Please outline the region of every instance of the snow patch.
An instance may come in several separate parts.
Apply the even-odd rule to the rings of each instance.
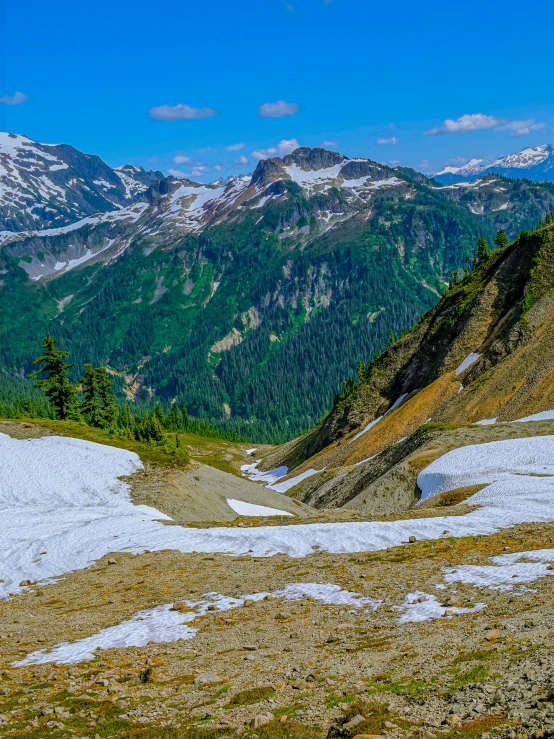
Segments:
[[[379,416],[379,417],[370,422],[359,432],[351,439],[351,442],[356,440],[359,438],[368,431],[380,421],[383,417],[384,416]]]
[[[522,423],[525,422],[539,421],[546,420],[550,420],[554,419],[554,410],[546,410],[548,411],[543,411],[520,419],[516,419],[514,422]]]
[[[293,514],[285,511],[264,506],[244,502],[239,500],[231,499],[227,499],[227,503],[231,509],[240,515],[249,516],[292,516]]]
[[[251,480],[259,482],[267,482],[268,484],[272,484],[277,480],[287,475],[288,471],[288,466],[281,466],[265,472],[257,469],[257,467],[261,460],[258,460],[251,464],[246,464],[241,466],[241,472]]]
[[[270,484],[266,487],[281,493],[284,493],[301,482],[303,480],[324,470],[320,470],[310,469],[292,478],[281,483],[274,484]]]
[[[480,358],[480,354],[473,352],[471,352],[462,362],[455,370],[455,376],[459,375]]]
[[[406,595],[403,606],[404,612],[397,621],[400,623],[423,622],[428,620],[451,616],[455,614],[460,614],[476,612],[485,608],[485,604],[479,603],[471,608],[443,606],[434,595],[430,595],[420,591]]]
[[[137,613],[131,619],[114,626],[104,629],[97,634],[71,643],[63,642],[50,650],[44,649],[33,652],[21,661],[13,663],[15,667],[54,662],[61,664],[71,664],[81,661],[94,659],[96,649],[124,648],[134,646],[142,647],[152,642],[167,642],[193,638],[199,629],[186,625],[206,614],[208,610],[225,611],[241,606],[247,601],[261,601],[269,596],[291,600],[310,598],[325,604],[347,606],[358,608],[370,607],[374,610],[380,605],[379,601],[345,590],[334,584],[300,583],[292,583],[273,593],[264,592],[251,594],[236,598],[224,596],[217,593],[209,593],[204,596],[204,600],[195,602],[185,601],[187,607],[192,610],[185,612],[174,610],[171,603]]]
[[[305,557],[317,549],[333,553],[349,553],[381,550],[402,544],[412,535],[418,540],[440,539],[445,529],[454,537],[488,534],[525,522],[549,522],[554,520],[554,435],[506,440],[454,449],[425,468],[417,477],[423,500],[442,492],[477,484],[487,486],[465,501],[476,508],[466,515],[394,521],[297,524],[283,526],[191,528],[163,525],[164,514],[146,506],[134,506],[129,498],[127,484],[118,479],[141,468],[141,461],[133,452],[75,439],[55,437],[19,440],[0,434],[0,519],[3,523],[0,550],[0,597],[21,591],[23,580],[43,582],[88,566],[110,552],[136,553],[172,549],[183,552],[224,553],[235,555],[270,556],[281,552],[293,557]],[[272,471],[274,480],[288,472],[285,467]]]

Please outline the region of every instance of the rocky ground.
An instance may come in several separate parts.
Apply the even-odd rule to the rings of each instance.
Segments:
[[[316,553],[305,559],[210,556],[167,552],[112,556],[87,569],[0,603],[0,719],[2,736],[145,737],[185,736],[200,731],[213,735],[348,736],[375,734],[393,739],[408,736],[547,736],[554,732],[554,632],[551,627],[554,580],[546,576],[526,588],[518,586],[507,592],[457,585],[438,591],[444,565],[486,564],[492,554],[553,546],[554,527],[525,525],[495,536],[413,543],[383,552],[353,556]],[[15,668],[12,663],[33,651],[88,636],[128,618],[141,609],[198,597],[212,591],[231,596],[279,589],[289,583],[331,583],[383,602],[376,610],[323,604],[308,598],[296,602],[271,598],[222,612],[210,611],[193,622],[198,634],[190,640],[98,652],[94,660],[71,665],[48,664]],[[437,595],[446,608],[443,617],[421,623],[397,623],[405,595],[416,590]],[[487,604],[483,611],[450,616],[447,607],[479,603]]]
[[[552,626],[554,578],[547,577],[503,591],[457,584],[444,587],[444,567],[489,564],[491,555],[554,547],[554,525],[523,525],[495,535],[410,543],[386,551],[355,555],[335,555],[317,551],[302,560],[281,555],[264,558],[165,552],[109,555],[91,567],[0,602],[0,737],[119,739],[213,738],[280,739],[418,738],[554,737],[554,630]],[[139,611],[166,604],[200,600],[207,592],[236,597],[262,592],[273,593],[290,584],[331,584],[373,599],[379,606],[326,605],[308,596],[296,601],[270,595],[222,612],[213,607],[190,623],[198,632],[191,639],[96,651],[94,659],[68,665],[51,663],[19,667],[13,664],[35,651],[84,638],[129,619]],[[167,494],[167,471],[153,468],[131,480],[134,499],[164,509],[179,507],[178,484]],[[406,594],[417,591],[438,599],[440,617],[419,623],[400,623]],[[301,511],[305,521],[360,520],[360,511]],[[410,512],[411,517],[467,511],[464,494],[439,503],[445,507]],[[6,423],[0,430],[23,438],[42,434],[35,426]],[[188,470],[201,485],[208,485],[211,473],[202,465]],[[224,525],[260,525],[260,519],[238,519]],[[457,607],[472,608],[483,603],[482,610],[456,615]],[[240,451],[223,450],[235,463]]]

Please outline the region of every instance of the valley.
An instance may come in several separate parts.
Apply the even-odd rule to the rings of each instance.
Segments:
[[[252,175],[203,184],[123,167],[105,177],[135,177],[136,188],[104,200],[94,213],[83,193],[44,221],[7,221],[0,248],[1,365],[0,478],[0,730],[5,737],[97,739],[225,739],[420,739],[510,739],[554,736],[554,694],[551,622],[554,508],[553,185],[489,173],[454,183],[317,148],[298,148],[290,154],[260,160]],[[48,167],[102,166],[66,150],[8,137],[18,152],[5,171],[31,169],[22,189],[34,199]],[[36,364],[56,369],[75,415],[57,416],[28,376]],[[43,336],[52,331],[77,368],[55,349],[32,364]]]
[[[440,185],[414,171],[347,157],[324,149],[299,148],[291,154],[260,161],[252,175],[234,177],[207,185],[126,167],[112,171],[92,156],[71,154],[81,176],[70,179],[67,149],[42,145],[3,133],[4,169],[13,190],[6,190],[0,209],[8,220],[14,197],[33,197],[53,165],[65,203],[81,197],[75,187],[101,190],[104,200],[95,199],[96,213],[85,203],[32,225],[14,223],[0,234],[0,355],[5,389],[31,371],[31,362],[41,337],[50,331],[81,365],[87,361],[108,366],[121,399],[168,405],[176,401],[185,404],[193,416],[251,438],[272,443],[288,441],[323,418],[346,376],[355,376],[358,361],[374,356],[436,304],[453,274],[473,260],[477,240],[484,236],[492,246],[496,231],[504,228],[510,238],[531,227],[554,208],[554,186],[548,183],[529,183],[491,176],[474,182]],[[133,187],[126,179],[134,172]]]

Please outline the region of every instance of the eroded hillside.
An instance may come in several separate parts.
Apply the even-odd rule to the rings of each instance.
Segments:
[[[262,469],[285,464],[289,469],[289,480],[312,470],[310,477],[291,487],[290,494],[317,506],[365,504],[380,514],[411,506],[417,499],[414,474],[404,486],[392,485],[391,470],[401,463],[417,471],[417,455],[426,460],[428,447],[449,448],[448,435],[458,434],[455,445],[528,434],[528,424],[506,423],[554,408],[554,228],[548,225],[534,232],[521,234],[515,242],[487,256],[460,284],[452,284],[440,303],[423,318],[420,323],[365,368],[356,383],[345,383],[341,396],[336,398],[333,410],[318,427],[270,455],[261,465]],[[544,421],[539,433],[549,432],[549,421]]]

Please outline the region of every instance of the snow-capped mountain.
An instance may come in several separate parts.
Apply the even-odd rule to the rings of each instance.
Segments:
[[[22,135],[0,132],[0,230],[18,231],[67,225],[92,214],[109,212],[129,205],[154,182],[164,176],[159,172],[150,172],[138,167],[129,165],[113,170],[97,156],[85,154],[66,144],[49,145],[38,143]]]
[[[491,162],[481,159],[472,159],[461,167],[447,166],[430,176],[444,184],[449,184],[464,179],[472,179],[490,174],[501,174],[506,177],[515,178],[524,178],[536,181],[554,181],[554,145],[546,144],[536,147],[528,147],[519,152],[502,157]]]
[[[217,180],[211,184],[165,178],[154,181],[136,199],[120,207],[104,199],[110,208],[61,224],[0,232],[0,362],[13,373],[29,372],[39,336],[50,332],[65,342],[76,362],[107,362],[117,373],[119,387],[132,397],[182,398],[194,414],[210,419],[235,418],[266,434],[269,408],[283,408],[288,420],[279,432],[280,438],[305,428],[328,408],[344,374],[345,360],[353,373],[359,356],[372,356],[386,345],[391,325],[397,334],[434,305],[452,271],[461,267],[482,235],[492,243],[497,229],[531,228],[553,208],[554,183],[532,183],[495,176],[456,187],[440,185],[411,170],[386,166],[366,159],[346,157],[323,149],[299,148],[287,156],[259,161],[253,174]],[[119,171],[135,182],[141,174],[127,166]],[[37,147],[36,159],[52,150]],[[41,172],[53,162],[43,158]],[[318,367],[317,372],[305,372],[306,366]]]
[[[446,184],[463,179],[468,179],[479,174],[482,170],[484,165],[484,160],[480,159],[471,159],[465,164],[458,167],[451,165],[447,165],[441,170],[430,175],[433,178]]]
[[[0,230],[0,244],[13,256],[27,255],[20,263],[32,280],[58,276],[87,262],[109,261],[123,252],[133,240],[140,239],[147,250],[174,242],[186,234],[197,234],[210,227],[242,219],[252,212],[259,221],[264,215],[264,206],[273,204],[278,209],[285,207],[296,191],[310,198],[320,195],[321,203],[314,216],[319,233],[323,233],[350,219],[362,220],[367,219],[369,202],[377,192],[397,191],[397,196],[410,199],[415,192],[411,183],[396,176],[392,169],[364,159],[349,159],[341,155],[321,149],[299,148],[289,155],[260,161],[252,175],[222,178],[213,183],[206,184],[185,180],[162,179],[150,185],[144,193],[130,205],[86,216],[67,224],[50,228],[29,228],[17,230]],[[295,226],[283,230],[279,239],[295,238],[301,241],[308,238],[306,230]],[[140,195],[137,173],[129,166],[116,171],[124,175],[129,198],[133,197],[133,191],[127,181],[132,176]],[[142,170],[140,176],[149,175]],[[30,242],[35,245],[28,251]]]

